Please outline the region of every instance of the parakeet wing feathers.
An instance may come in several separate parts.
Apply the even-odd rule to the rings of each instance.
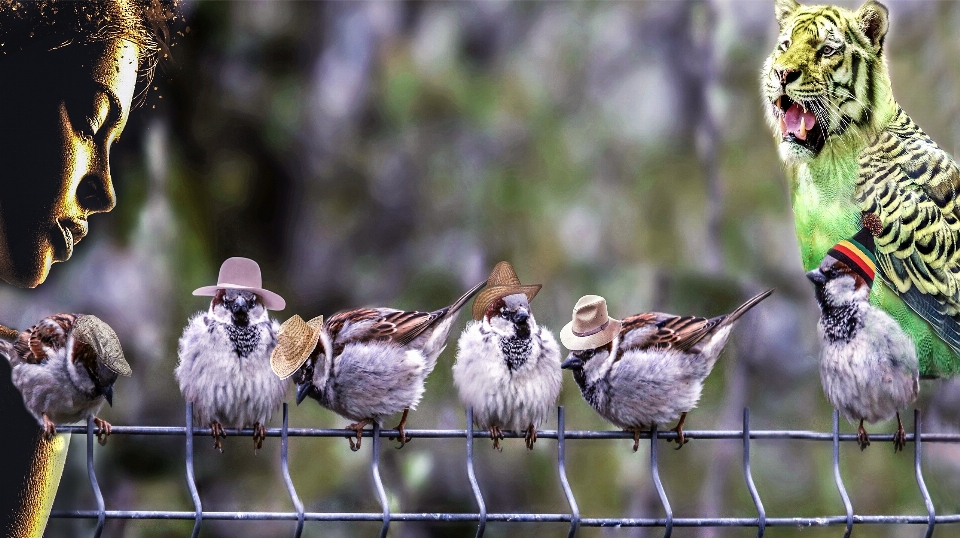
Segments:
[[[883,280],[955,350],[960,351],[960,211],[956,197],[960,191],[960,166],[900,110],[889,127],[860,155],[857,199],[862,211],[879,215],[883,227],[876,239],[878,272]]]

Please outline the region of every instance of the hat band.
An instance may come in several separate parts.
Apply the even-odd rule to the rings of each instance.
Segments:
[[[600,332],[608,326],[610,322],[608,317],[608,320],[600,326],[590,330],[583,332],[578,332],[572,329],[571,331],[575,336],[580,337],[586,337]]]

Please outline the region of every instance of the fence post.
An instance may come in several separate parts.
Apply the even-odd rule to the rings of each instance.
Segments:
[[[86,437],[87,449],[87,468],[89,481],[95,497],[97,505],[97,523],[93,538],[100,538],[105,522],[105,503],[95,474],[93,454],[93,450],[94,424],[93,417],[88,417],[87,422],[87,433]]]
[[[563,406],[558,406],[558,469],[561,482],[566,498],[571,510],[571,522],[568,534],[568,538],[573,538],[577,532],[580,524],[580,514],[579,509],[570,485],[568,479],[565,467],[565,412]]]
[[[472,491],[478,506],[478,513],[479,519],[476,538],[481,538],[484,533],[487,516],[487,512],[484,500],[475,474],[474,461],[473,457],[474,453],[473,440],[474,442],[473,427],[473,411],[472,407],[467,407],[466,412],[466,444],[467,472]]]
[[[186,478],[193,502],[195,510],[195,524],[191,536],[193,538],[198,538],[203,515],[201,502],[196,485],[195,480],[193,460],[194,456],[193,443],[193,422],[192,403],[188,402],[186,405],[185,429],[186,449],[185,462],[186,460]]]

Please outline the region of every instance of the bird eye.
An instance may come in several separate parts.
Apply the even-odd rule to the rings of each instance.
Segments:
[[[823,57],[827,57],[831,56],[836,53],[836,49],[834,47],[827,45],[828,46],[824,46],[821,50]]]

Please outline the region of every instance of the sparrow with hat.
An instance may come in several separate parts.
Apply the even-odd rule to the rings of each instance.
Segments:
[[[620,332],[622,325],[621,321],[608,316],[606,300],[602,297],[595,295],[587,295],[580,298],[573,309],[573,319],[561,329],[560,338],[565,347],[573,351],[598,348],[611,342]]]

